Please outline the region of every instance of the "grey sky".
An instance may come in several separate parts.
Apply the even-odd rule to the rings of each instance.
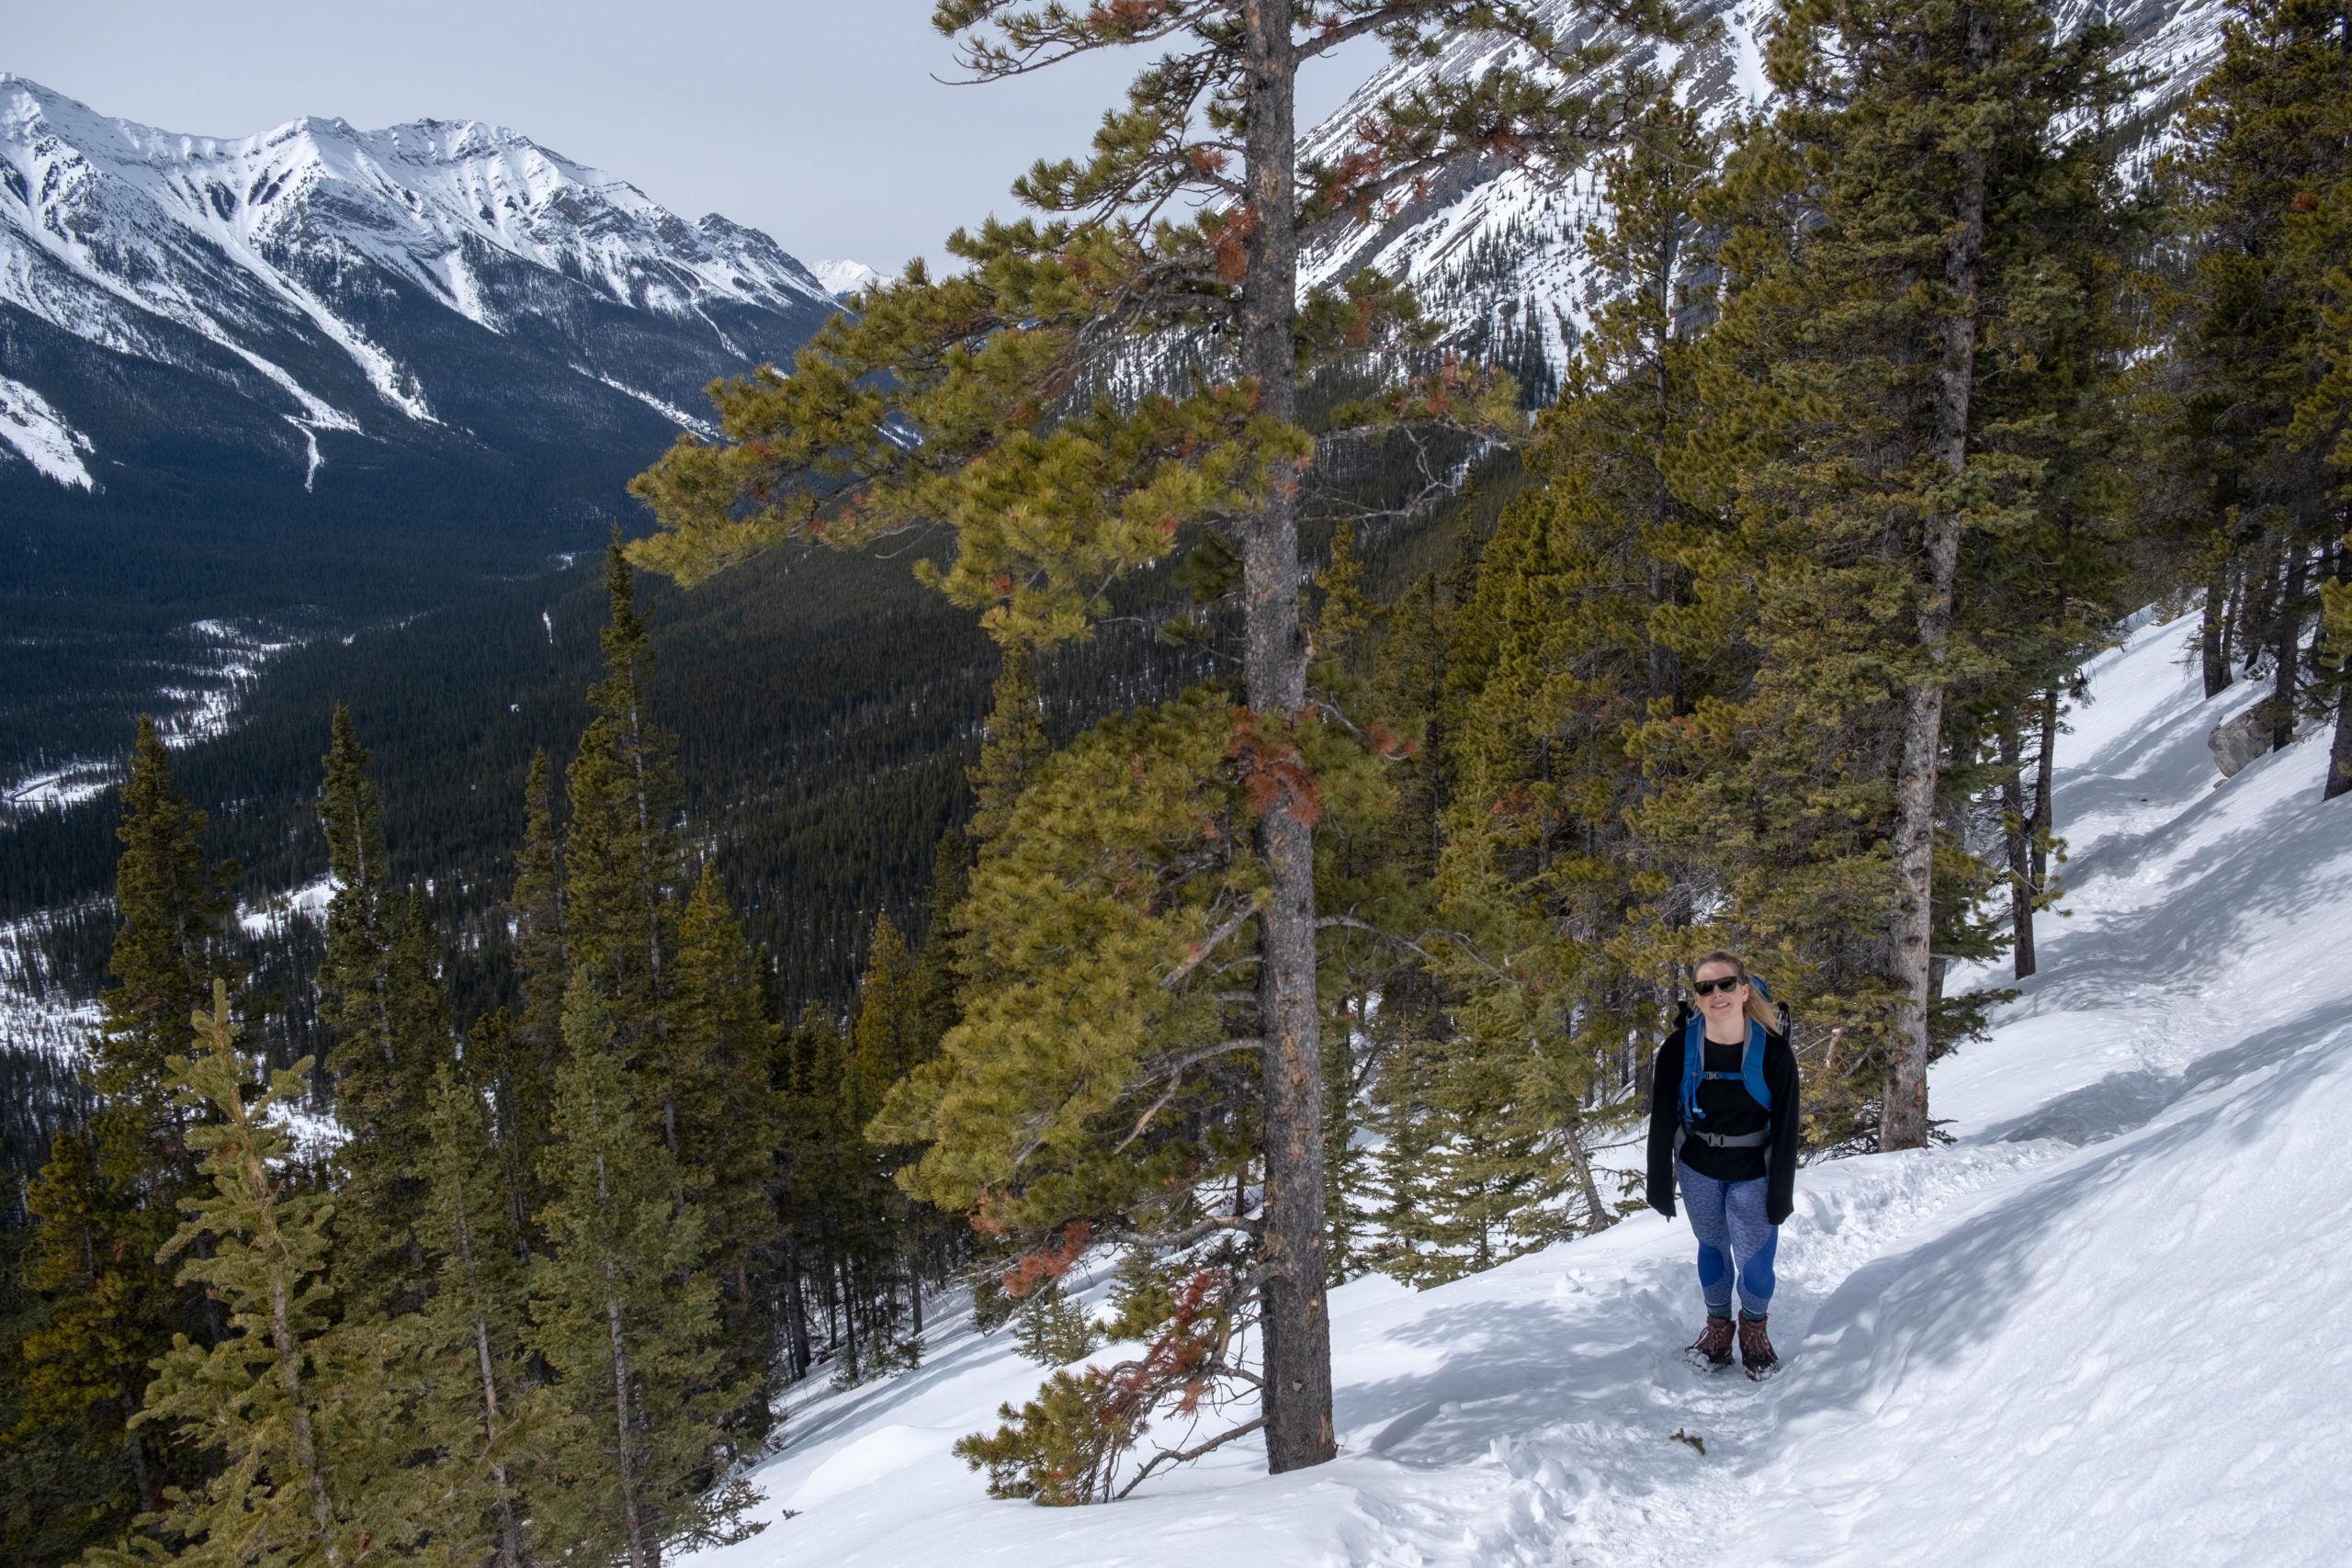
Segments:
[[[931,0],[678,0],[662,6],[602,0],[416,0],[363,6],[349,0],[242,0],[224,6],[174,0],[0,0],[0,65],[108,113],[187,134],[242,137],[311,113],[371,128],[430,116],[503,122],[566,156],[624,178],[689,219],[715,210],[765,230],[803,261],[851,257],[891,273],[912,254],[940,258],[940,243],[953,227],[1011,209],[1009,182],[1039,155],[1078,152],[1141,57],[1112,53],[1012,82],[950,88],[930,75],[955,75],[948,43],[930,28]],[[1318,64],[1302,88],[1301,124],[1313,124],[1380,63],[1376,45]]]

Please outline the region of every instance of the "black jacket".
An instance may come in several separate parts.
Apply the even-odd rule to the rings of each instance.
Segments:
[[[1800,1126],[1800,1084],[1795,1056],[1781,1034],[1767,1032],[1762,1071],[1772,1100],[1770,1140],[1764,1149],[1768,1222],[1783,1224],[1792,1211]],[[1655,1061],[1647,1153],[1647,1194],[1650,1206],[1669,1219],[1676,1214],[1675,1141],[1679,1121],[1679,1094],[1683,1066],[1683,1031],[1678,1027],[1661,1044]],[[1736,1134],[1762,1121],[1761,1111],[1744,1088],[1736,1084],[1707,1084],[1702,1089],[1703,1102],[1728,1096],[1735,1105],[1703,1104],[1717,1119],[1721,1131]]]

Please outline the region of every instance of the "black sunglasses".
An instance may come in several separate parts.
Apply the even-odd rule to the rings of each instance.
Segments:
[[[1729,992],[1747,983],[1744,976],[1736,976],[1707,980],[1694,980],[1691,984],[1691,989],[1695,995],[1704,998],[1719,991]]]

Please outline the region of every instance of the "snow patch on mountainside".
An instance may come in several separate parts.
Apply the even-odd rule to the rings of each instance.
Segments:
[[[948,1562],[1038,1567],[1242,1561],[1343,1564],[1684,1564],[1729,1554],[1754,1564],[2228,1564],[2319,1568],[2352,1560],[2352,1499],[2333,1442],[2352,1376],[2352,1267],[2336,1234],[2352,1198],[2341,1130],[2352,1118],[2352,801],[2321,802],[2324,732],[2218,782],[2204,736],[2261,694],[2249,686],[2202,698],[2190,617],[2143,628],[2092,665],[2060,751],[2056,820],[2072,845],[2064,908],[2041,936],[2042,970],[1995,1013],[1993,1032],[1932,1069],[1931,1106],[1953,1145],[1810,1166],[1781,1243],[1772,1326],[1788,1367],[1770,1383],[1692,1372],[1678,1356],[1700,1316],[1688,1226],[1649,1215],[1421,1294],[1374,1276],[1331,1292],[1340,1459],[1317,1469],[1267,1477],[1261,1449],[1244,1440],[1117,1505],[1060,1511],[990,1500],[949,1447],[1034,1392],[1043,1374],[961,1314],[941,1314],[922,1369],[844,1393],[812,1391],[786,1411],[784,1450],[754,1472],[763,1533],[690,1559],[699,1568]],[[1955,984],[2007,987],[2005,970],[1977,970]],[[1101,1271],[1074,1281],[1099,1302]]]
[[[580,367],[605,386],[641,401],[678,425],[707,439],[716,439],[719,434],[717,426],[707,420],[689,413],[666,400],[607,375]]]
[[[90,439],[71,426],[38,391],[0,375],[0,442],[47,477],[62,484],[86,490],[94,488],[94,480],[81,458],[94,450]]]

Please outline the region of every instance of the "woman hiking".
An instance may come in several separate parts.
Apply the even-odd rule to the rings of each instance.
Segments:
[[[1690,987],[1695,1012],[1663,1042],[1656,1058],[1647,1156],[1647,1191],[1650,1206],[1671,1220],[1678,1183],[1698,1240],[1698,1276],[1708,1318],[1688,1352],[1696,1363],[1714,1369],[1729,1364],[1735,1341],[1748,1377],[1760,1380],[1779,1364],[1767,1333],[1778,1229],[1792,1211],[1799,1123],[1799,1072],[1780,1016],[1736,954],[1715,950],[1697,962]],[[1732,1304],[1736,1292],[1740,1311],[1736,1330]]]

